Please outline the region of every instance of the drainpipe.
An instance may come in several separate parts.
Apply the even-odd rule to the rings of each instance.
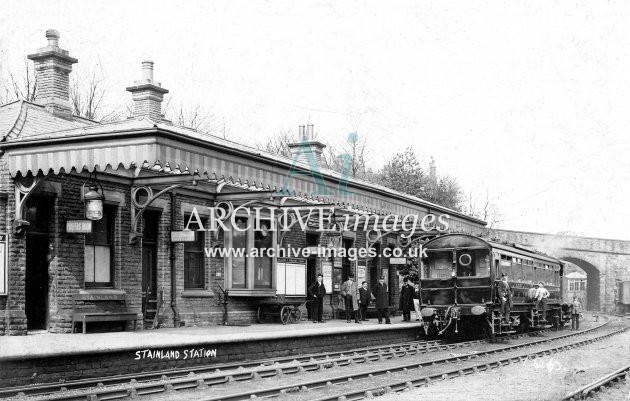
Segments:
[[[171,307],[173,311],[173,319],[174,327],[176,328],[180,327],[180,319],[179,312],[177,306],[177,301],[176,270],[176,261],[175,248],[176,244],[171,241],[170,246],[170,256],[171,278]],[[174,230],[176,222],[176,197],[173,190],[170,191],[171,211],[171,230]]]

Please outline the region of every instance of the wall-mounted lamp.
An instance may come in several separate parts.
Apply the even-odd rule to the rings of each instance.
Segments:
[[[83,198],[85,205],[85,218],[89,220],[99,220],[103,217],[104,191],[102,186],[96,177],[96,171],[90,173],[88,179],[83,183],[82,190]],[[85,186],[89,183],[88,192],[85,192]]]

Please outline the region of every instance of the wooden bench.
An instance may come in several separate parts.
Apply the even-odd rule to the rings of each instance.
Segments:
[[[137,313],[129,311],[126,306],[126,299],[124,294],[75,294],[73,297],[73,308],[72,333],[75,333],[75,326],[78,322],[82,323],[82,333],[86,334],[86,327],[88,322],[130,321],[134,321],[134,330],[138,318]],[[105,310],[97,305],[78,308],[78,302],[91,302],[95,303],[102,302],[123,302],[123,308],[115,311]]]

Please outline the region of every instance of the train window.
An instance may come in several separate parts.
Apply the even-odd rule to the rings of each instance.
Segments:
[[[444,252],[428,252],[428,278],[445,278],[450,277],[452,266],[452,260],[453,256],[451,251]]]
[[[484,249],[470,250],[464,249],[456,252],[457,272],[457,277],[484,276],[488,276],[489,274],[490,262],[489,251]]]

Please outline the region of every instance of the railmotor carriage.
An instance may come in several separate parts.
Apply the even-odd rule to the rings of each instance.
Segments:
[[[481,335],[492,339],[495,335],[526,331],[530,329],[564,325],[567,319],[562,310],[561,295],[561,280],[563,265],[561,261],[515,244],[503,244],[467,234],[448,234],[433,239],[423,244],[427,257],[422,260],[421,285],[423,327],[426,336],[477,337]],[[508,283],[511,290],[512,306],[508,319],[501,319],[501,306],[497,294],[497,285],[504,273],[508,276]],[[537,308],[533,287],[541,281],[549,292],[545,313]]]

